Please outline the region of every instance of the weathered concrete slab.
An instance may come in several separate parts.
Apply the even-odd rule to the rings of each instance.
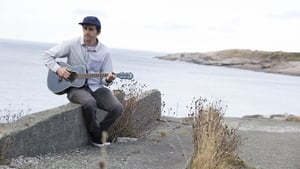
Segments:
[[[142,133],[148,130],[151,125],[152,124],[156,121],[161,118],[161,93],[157,90],[152,90],[145,92],[143,96],[137,101],[137,103],[132,111],[131,116],[130,118],[132,122],[132,126],[131,130],[135,133]]]
[[[3,125],[0,126],[0,154],[6,158],[14,158],[22,155],[25,156],[32,156],[44,154],[52,152],[60,152],[85,145],[89,143],[89,137],[84,122],[80,105],[70,103],[65,105],[52,109],[28,115],[21,118],[15,122]],[[138,121],[138,123],[146,123],[150,122],[144,118],[148,118],[147,114],[160,118],[161,98],[159,90],[152,90],[145,93],[145,96],[138,100],[138,104],[139,108],[136,110],[135,117]],[[98,121],[102,120],[106,112],[102,111],[98,111]],[[124,97],[117,96],[119,99]]]
[[[88,141],[88,136],[85,128],[80,106],[75,104],[70,103],[53,109],[32,114],[21,118],[15,122],[6,125],[1,127],[1,135],[0,144],[2,155],[7,158],[17,157],[21,155],[28,156],[32,156],[49,152],[53,152],[62,151],[80,146],[86,144]]]
[[[99,161],[104,159],[107,169],[186,169],[187,166],[192,156],[194,145],[193,147],[192,129],[191,125],[184,125],[179,119],[175,121],[166,117],[162,117],[162,120],[156,120],[145,137],[140,138],[134,142],[119,142],[113,143],[109,146],[104,148],[96,148],[92,146],[85,146],[60,153],[53,153],[36,157],[22,157],[12,160],[9,167],[3,169],[11,169],[15,168],[22,169],[27,169],[31,168],[40,169],[61,169],[65,168],[70,169],[95,169],[99,168]],[[162,136],[162,132],[165,134]]]

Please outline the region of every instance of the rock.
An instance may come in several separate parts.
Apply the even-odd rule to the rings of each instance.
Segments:
[[[117,143],[121,143],[134,142],[138,140],[138,138],[124,137],[117,137],[116,141]]]
[[[202,53],[183,53],[169,54],[165,56],[161,56],[157,58],[168,60],[176,60],[195,63],[198,64],[208,65],[223,66],[235,68],[245,69],[264,72],[285,74],[292,75],[300,76],[300,53],[276,52],[256,51],[236,49],[232,49],[230,50],[225,50],[212,52]]]

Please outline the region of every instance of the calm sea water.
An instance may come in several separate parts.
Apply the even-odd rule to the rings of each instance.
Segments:
[[[160,53],[119,49],[112,49],[113,61],[115,72],[125,71],[133,72],[137,81],[141,84],[146,84],[148,89],[156,89],[160,90],[166,103],[166,115],[182,117],[189,113],[188,108],[192,101],[193,97],[200,98],[198,97],[207,98],[211,103],[222,99],[223,106],[227,105],[225,116],[238,117],[246,115],[259,114],[266,115],[287,113],[290,114],[300,115],[300,106],[298,102],[300,95],[300,77],[265,73],[220,67],[199,65],[175,61],[166,61],[153,58],[157,56],[165,55]],[[43,65],[41,54],[44,51],[54,45],[52,44],[27,42],[22,41],[0,40],[0,56],[1,60],[0,65],[0,87],[0,115],[9,114],[29,114],[62,105],[68,102],[65,95],[55,95],[49,91],[46,85],[47,68]]]

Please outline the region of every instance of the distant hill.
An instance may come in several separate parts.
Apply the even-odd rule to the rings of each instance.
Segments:
[[[181,53],[169,54],[165,56],[160,56],[156,58],[168,60],[176,60],[206,65],[224,66],[228,67],[245,69],[264,72],[277,73],[292,75],[300,76],[300,53],[296,53],[277,51],[271,52],[273,51],[263,51],[243,49],[230,49],[226,50],[202,53]]]

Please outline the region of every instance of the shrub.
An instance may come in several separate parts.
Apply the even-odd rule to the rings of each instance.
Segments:
[[[299,122],[300,122],[300,116],[288,116],[286,119],[286,121]]]
[[[3,139],[2,140],[0,147],[0,165],[6,165],[10,162],[9,161],[5,156],[5,155],[9,149],[11,145],[11,138],[8,136],[7,136]]]
[[[124,98],[123,104],[124,108],[123,115],[118,120],[112,127],[109,133],[109,140],[113,140],[118,137],[136,137],[139,135],[139,131],[136,129],[135,125],[135,121],[133,115],[137,106],[137,101],[142,97],[144,92],[145,92],[146,86],[139,83],[135,80],[130,80],[132,81],[127,81],[119,87],[117,83],[115,87],[117,89],[114,91],[119,91],[123,92]],[[146,126],[139,128],[141,129],[145,127],[147,127]]]
[[[242,168],[247,168],[243,161],[239,159],[238,155],[235,152],[237,148],[241,143],[240,138],[236,133],[236,129],[232,129],[225,124],[223,118],[224,112],[223,114],[224,109],[223,109],[220,101],[213,103],[208,103],[206,99],[200,98],[193,101],[190,110],[190,118],[189,118],[192,123],[193,131],[194,153],[191,161],[188,168],[191,169],[219,169]]]
[[[0,123],[9,123],[13,122],[17,120],[23,116],[27,115],[31,110],[32,109],[26,109],[22,107],[24,106],[23,104],[19,105],[13,105],[9,104],[7,108],[1,109],[0,110]],[[15,109],[13,108],[15,107],[19,107],[19,108]],[[21,109],[20,107],[21,106]]]

